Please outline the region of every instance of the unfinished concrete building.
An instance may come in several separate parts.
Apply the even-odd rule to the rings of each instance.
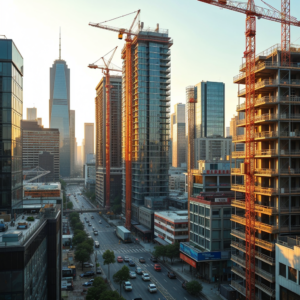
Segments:
[[[255,260],[256,264],[255,268],[256,278],[255,284],[257,299],[275,299],[275,244],[281,236],[300,234],[300,124],[300,46],[291,45],[291,63],[289,67],[281,66],[281,53],[280,45],[276,45],[257,55],[255,71],[256,80],[255,89],[255,131],[255,203],[256,221],[255,225],[256,233],[255,243],[256,247]],[[243,299],[245,295],[245,200],[232,200],[233,213],[231,218],[232,224],[232,247],[233,277],[231,284],[239,293],[239,298]],[[240,127],[245,127],[245,119],[243,118],[245,110],[245,103],[243,100],[237,107],[237,111],[240,115],[236,125]],[[244,164],[240,164],[231,170],[232,175],[237,177],[234,182],[243,182],[237,178],[245,175]],[[244,64],[239,67],[241,73],[234,78],[234,83],[245,84],[246,72]],[[245,193],[245,185],[239,184],[232,184],[232,190]],[[245,135],[237,135],[232,137],[234,143],[245,143]],[[232,158],[245,158],[245,151],[236,151],[232,153]],[[238,97],[243,99],[246,95],[246,89],[239,89]]]

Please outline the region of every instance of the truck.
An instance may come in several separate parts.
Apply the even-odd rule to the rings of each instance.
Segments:
[[[128,230],[123,226],[117,226],[116,229],[116,233],[117,237],[121,239],[124,243],[128,243],[131,242],[131,232]]]
[[[28,222],[19,222],[17,228],[18,229],[27,229],[28,227]]]
[[[8,225],[4,222],[4,219],[0,219],[0,231],[4,232],[5,231],[8,229]]]

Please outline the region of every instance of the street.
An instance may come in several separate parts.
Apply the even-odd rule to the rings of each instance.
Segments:
[[[95,248],[97,259],[105,273],[108,277],[108,266],[103,264],[102,254],[105,250],[109,249],[114,251],[115,257],[120,256],[124,257],[126,255],[135,262],[136,266],[140,267],[150,275],[151,281],[144,282],[141,278],[141,275],[136,275],[136,278],[130,280],[133,290],[126,293],[122,286],[122,296],[126,299],[131,300],[135,298],[140,297],[144,300],[182,299],[186,300],[195,298],[188,294],[181,286],[182,282],[178,279],[169,279],[167,275],[168,269],[161,265],[161,272],[156,272],[154,269],[154,263],[150,260],[151,254],[145,250],[143,246],[134,243],[122,244],[114,233],[115,228],[110,226],[98,213],[84,213],[79,215],[83,222],[86,231],[94,240],[100,242],[100,248]],[[89,208],[92,206],[85,200],[83,195],[77,195],[81,192],[79,186],[75,185],[67,185],[67,194],[71,194],[70,199],[73,203],[75,208]],[[110,265],[110,280],[118,292],[120,291],[120,286],[113,281],[112,277],[114,273],[121,269],[124,264],[127,265],[130,271],[135,271],[135,267],[130,267],[127,262],[117,263],[115,263]],[[154,283],[158,289],[157,293],[150,294],[148,287],[149,283]],[[139,263],[139,257],[143,257],[146,261],[146,263]],[[92,225],[91,227],[85,222],[84,217],[88,219]],[[93,232],[93,227],[98,231],[98,235],[95,236]],[[94,264],[94,258],[92,254],[91,258]],[[98,224],[100,219],[103,224]],[[77,202],[74,196],[76,193]],[[94,219],[90,218],[94,215]]]

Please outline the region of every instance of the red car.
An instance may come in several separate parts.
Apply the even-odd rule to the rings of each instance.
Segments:
[[[159,264],[155,264],[154,266],[154,270],[160,272],[161,270],[161,268]]]
[[[122,261],[123,263],[123,258],[120,256],[117,257],[117,262],[121,263]]]

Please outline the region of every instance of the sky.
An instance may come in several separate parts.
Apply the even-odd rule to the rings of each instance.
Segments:
[[[120,53],[125,41],[118,40],[116,33],[89,26],[89,22],[101,22],[141,9],[140,20],[144,22],[145,26],[154,28],[158,22],[160,27],[168,30],[174,43],[171,49],[171,109],[173,113],[175,103],[185,103],[185,88],[201,81],[221,81],[225,83],[225,125],[229,126],[230,119],[234,115],[238,100],[237,95],[238,85],[233,84],[233,77],[238,74],[245,46],[245,15],[226,10],[194,0],[126,0],[25,0],[0,0],[0,34],[14,41],[24,59],[23,98],[23,118],[26,119],[26,107],[36,107],[45,127],[49,127],[49,70],[55,60],[59,55],[59,28],[61,28],[62,40],[62,57],[66,62],[71,71],[71,109],[76,110],[76,135],[78,146],[84,137],[84,122],[95,122],[95,89],[102,76],[101,70],[89,69],[87,65],[94,62],[116,46],[119,46],[112,62],[121,68],[122,63]],[[258,53],[280,42],[280,24],[261,19],[257,21],[257,30],[256,49]],[[133,15],[109,22],[108,25],[128,28],[133,20]],[[300,0],[291,0],[291,14],[299,18]],[[300,28],[291,28],[291,41],[300,44]],[[267,0],[269,4],[280,10],[280,0]],[[261,1],[255,0],[256,5],[265,6]]]

